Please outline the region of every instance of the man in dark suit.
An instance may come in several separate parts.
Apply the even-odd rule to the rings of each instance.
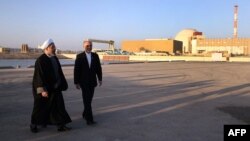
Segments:
[[[96,123],[93,118],[92,107],[91,105],[94,93],[95,88],[97,85],[97,79],[98,77],[98,82],[100,87],[102,84],[102,70],[99,57],[96,53],[91,52],[92,50],[92,42],[90,41],[83,41],[83,46],[85,50],[83,53],[78,54],[75,61],[74,72],[74,83],[77,89],[81,89],[82,91],[82,95],[84,107],[84,112],[83,110],[82,117],[86,120],[87,124],[87,125],[91,125],[96,124]]]

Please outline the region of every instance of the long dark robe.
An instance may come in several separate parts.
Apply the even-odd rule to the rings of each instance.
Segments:
[[[33,90],[34,101],[34,105],[32,114],[31,121],[32,124],[41,125],[49,124],[58,125],[63,125],[67,123],[71,122],[71,120],[65,108],[64,100],[63,98],[62,91],[63,91],[67,90],[68,86],[67,82],[61,68],[58,58],[54,55],[57,65],[57,66],[58,67],[53,67],[53,63],[51,62],[51,58],[49,58],[46,54],[42,54],[36,61],[35,63],[35,67],[32,86]],[[39,87],[43,87],[48,93],[48,98],[42,97],[41,94],[37,93],[37,88]],[[59,69],[55,71],[55,68]],[[57,72],[59,74],[54,74]]]

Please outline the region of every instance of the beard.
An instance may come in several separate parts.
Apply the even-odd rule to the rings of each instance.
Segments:
[[[56,50],[53,50],[52,53],[54,55],[56,55]]]

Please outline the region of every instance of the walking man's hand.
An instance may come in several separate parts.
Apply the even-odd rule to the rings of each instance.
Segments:
[[[44,97],[48,98],[48,93],[45,91],[41,93],[42,97]]]

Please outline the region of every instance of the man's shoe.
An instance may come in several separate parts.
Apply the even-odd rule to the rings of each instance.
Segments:
[[[58,128],[59,133],[60,132],[67,131],[71,130],[71,128],[64,125],[59,127]]]
[[[32,133],[37,133],[38,131],[38,129],[36,125],[30,125],[30,129]]]
[[[94,121],[87,121],[87,125],[94,125],[98,123]]]

